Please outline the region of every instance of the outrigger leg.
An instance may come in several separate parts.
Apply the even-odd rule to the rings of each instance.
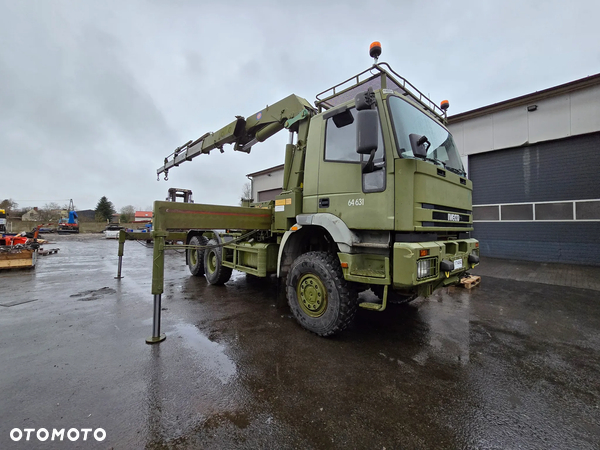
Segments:
[[[119,279],[123,278],[121,274],[122,272],[122,260],[124,253],[124,245],[126,238],[126,232],[122,230],[119,233],[119,237],[118,258],[118,268],[117,275],[114,279]]]
[[[153,321],[153,332],[152,337],[146,339],[146,343],[151,344],[159,343],[166,339],[166,335],[160,333],[161,311],[161,296],[163,292],[164,278],[164,252],[166,232],[153,231],[154,243],[152,277],[152,293],[154,298]]]

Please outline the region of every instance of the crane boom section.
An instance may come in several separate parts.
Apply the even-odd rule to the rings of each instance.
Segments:
[[[223,150],[223,146],[227,144],[234,144],[234,150],[249,153],[251,148],[255,143],[264,141],[284,128],[288,128],[292,131],[297,131],[299,122],[311,117],[316,111],[307,100],[293,94],[271,105],[268,105],[262,110],[246,118],[239,116],[232,122],[214,133],[207,133],[194,141],[189,141],[176,149],[170,155],[165,158],[163,166],[157,169],[157,174],[167,173],[170,168],[178,166],[185,161],[189,161],[201,154],[206,154],[215,149]]]

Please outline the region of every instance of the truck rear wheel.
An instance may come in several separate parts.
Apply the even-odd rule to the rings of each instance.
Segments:
[[[224,285],[231,277],[232,273],[232,269],[222,265],[223,247],[216,247],[205,250],[204,257],[204,266],[206,278],[209,284],[216,285]],[[210,246],[219,244],[216,239],[212,239],[206,244]]]
[[[351,323],[356,312],[357,302],[357,293],[353,286],[344,279],[339,261],[335,256],[329,253],[317,251],[306,253],[298,257],[293,263],[287,278],[286,287],[288,303],[293,314],[299,323],[308,330],[320,336],[329,336],[342,331]]]
[[[192,275],[197,276],[203,276],[205,271],[204,266],[204,249],[188,249],[187,254],[188,268]],[[194,236],[189,240],[189,245],[194,246],[206,246],[208,241],[209,240],[205,237],[201,235],[199,236]]]

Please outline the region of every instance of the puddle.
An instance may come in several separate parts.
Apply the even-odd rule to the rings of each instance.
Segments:
[[[216,378],[220,380],[223,384],[227,384],[236,375],[237,371],[236,365],[225,353],[225,346],[211,340],[199,331],[197,327],[189,324],[181,324],[174,326],[173,330],[169,332],[171,338],[179,339],[184,347],[193,351],[197,354],[202,365]]]
[[[83,297],[78,299],[78,301],[90,301],[97,300],[106,295],[116,294],[116,290],[108,287],[104,287],[96,290],[91,290],[85,291],[75,294],[70,295],[71,298]]]

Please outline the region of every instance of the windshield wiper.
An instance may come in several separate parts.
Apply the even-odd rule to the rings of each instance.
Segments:
[[[441,163],[445,169],[450,171],[461,176],[465,176],[466,174],[465,172],[455,168],[447,165],[445,162],[439,159],[435,158],[428,158],[426,159],[434,162]]]
[[[454,173],[459,175],[460,176],[466,176],[466,172],[460,170],[449,166],[445,165],[445,167],[448,171],[449,170]]]

